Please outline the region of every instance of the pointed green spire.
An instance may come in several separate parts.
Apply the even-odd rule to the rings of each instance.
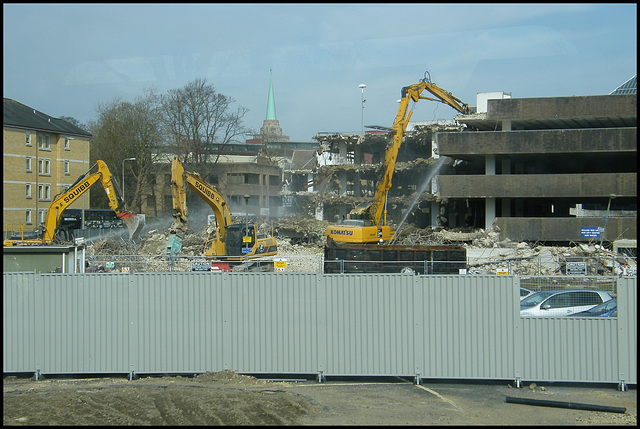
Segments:
[[[276,115],[275,102],[273,92],[272,78],[271,73],[271,68],[270,70],[270,80],[268,97],[267,106],[266,120],[277,120]]]

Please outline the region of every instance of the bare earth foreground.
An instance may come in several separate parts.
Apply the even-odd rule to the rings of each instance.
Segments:
[[[266,381],[228,371],[216,373],[207,373],[192,377],[171,376],[143,377],[129,382],[125,377],[106,377],[85,379],[63,378],[49,378],[37,381],[16,377],[5,377],[3,389],[3,425],[419,425],[579,425],[590,424],[637,425],[637,400],[635,386],[626,392],[617,391],[614,386],[572,385],[524,386],[520,389],[511,388],[506,382],[475,383],[431,381],[415,386],[411,380],[396,378],[372,379],[330,379],[322,383],[312,380],[290,381]],[[626,408],[625,414],[506,403],[507,396]]]

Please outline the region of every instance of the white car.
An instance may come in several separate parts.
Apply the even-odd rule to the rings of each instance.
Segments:
[[[520,301],[520,313],[521,317],[563,317],[588,310],[596,306],[613,298],[608,292],[585,289],[566,289],[562,290],[547,290],[535,293]]]
[[[521,287],[520,290],[520,301],[535,293],[535,292],[526,288]]]

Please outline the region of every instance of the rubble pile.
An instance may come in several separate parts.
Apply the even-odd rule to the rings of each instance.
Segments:
[[[288,218],[281,220],[275,224],[275,229],[277,237],[287,237],[293,244],[303,244],[324,245],[327,228],[330,222],[318,220],[314,218],[296,217],[294,218]]]
[[[588,275],[635,275],[637,268],[635,259],[616,254],[593,243],[576,243],[570,246],[544,246],[536,243],[514,242],[508,239],[502,240],[496,230],[427,228],[421,229],[406,223],[399,232],[393,244],[410,245],[460,245],[467,249],[470,274],[495,274],[497,269],[508,268],[510,273],[522,275],[561,275],[568,261],[586,261],[589,266]],[[273,224],[273,231],[278,244],[278,258],[287,259],[287,272],[317,272],[322,259],[328,221],[320,221],[313,218],[286,218]],[[150,230],[142,234],[138,242],[127,241],[122,238],[106,238],[87,246],[87,260],[92,261],[126,261],[138,271],[166,271],[165,247],[169,238],[168,231]],[[203,257],[208,232],[206,228],[201,230],[191,231],[183,238],[181,256]]]

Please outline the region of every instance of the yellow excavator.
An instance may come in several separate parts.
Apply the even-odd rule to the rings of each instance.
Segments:
[[[423,99],[441,102],[464,114],[470,114],[469,106],[451,94],[435,85],[426,72],[424,78],[418,83],[402,88],[400,104],[393,126],[393,140],[388,146],[385,154],[384,173],[377,185],[372,204],[364,203],[352,209],[347,220],[343,220],[340,224],[328,226],[326,232],[327,237],[324,252],[324,273],[370,273],[397,272],[419,274],[457,274],[467,267],[465,248],[461,246],[401,245],[391,243],[395,233],[387,223],[387,215],[386,204],[398,153],[408,124],[413,112],[409,110],[409,103]],[[425,90],[433,94],[435,98],[420,95]]]
[[[400,104],[392,129],[394,133],[392,142],[388,146],[385,154],[384,169],[384,174],[378,182],[372,203],[364,203],[354,208],[350,213],[350,219],[344,220],[338,225],[329,225],[326,232],[328,242],[332,241],[346,243],[377,243],[389,241],[395,235],[387,221],[387,214],[386,205],[388,192],[391,187],[392,177],[395,169],[396,159],[404,137],[407,126],[414,111],[409,111],[409,105],[411,101],[416,102],[421,99],[441,102],[450,106],[461,113],[466,114],[470,112],[469,106],[448,92],[432,83],[429,75],[427,71],[419,83],[402,88]],[[438,98],[422,96],[421,93],[426,90]]]
[[[205,245],[204,255],[207,260],[216,260],[218,268],[228,272],[230,265],[236,265],[245,261],[245,258],[252,259],[277,255],[277,244],[275,238],[257,230],[254,224],[232,223],[228,205],[223,197],[216,188],[204,181],[199,174],[186,168],[178,157],[174,157],[171,166],[171,182],[173,198],[173,222],[169,230],[170,235],[166,248],[166,256],[171,262],[178,255],[182,247],[182,241],[188,230],[187,219],[186,190],[188,186],[211,207],[214,213],[217,225],[212,231],[214,237],[210,234]]]
[[[90,169],[81,176],[65,191],[55,196],[47,212],[41,237],[35,238],[25,238],[25,234],[22,230],[17,237],[12,236],[6,237],[3,243],[4,246],[37,245],[51,245],[62,241],[60,225],[63,212],[67,208],[96,183],[100,181],[109,199],[109,206],[124,223],[129,231],[129,238],[134,239],[138,236],[144,225],[144,217],[134,214],[124,209],[124,202],[116,181],[103,161],[98,160]],[[96,166],[97,172],[90,173]]]

